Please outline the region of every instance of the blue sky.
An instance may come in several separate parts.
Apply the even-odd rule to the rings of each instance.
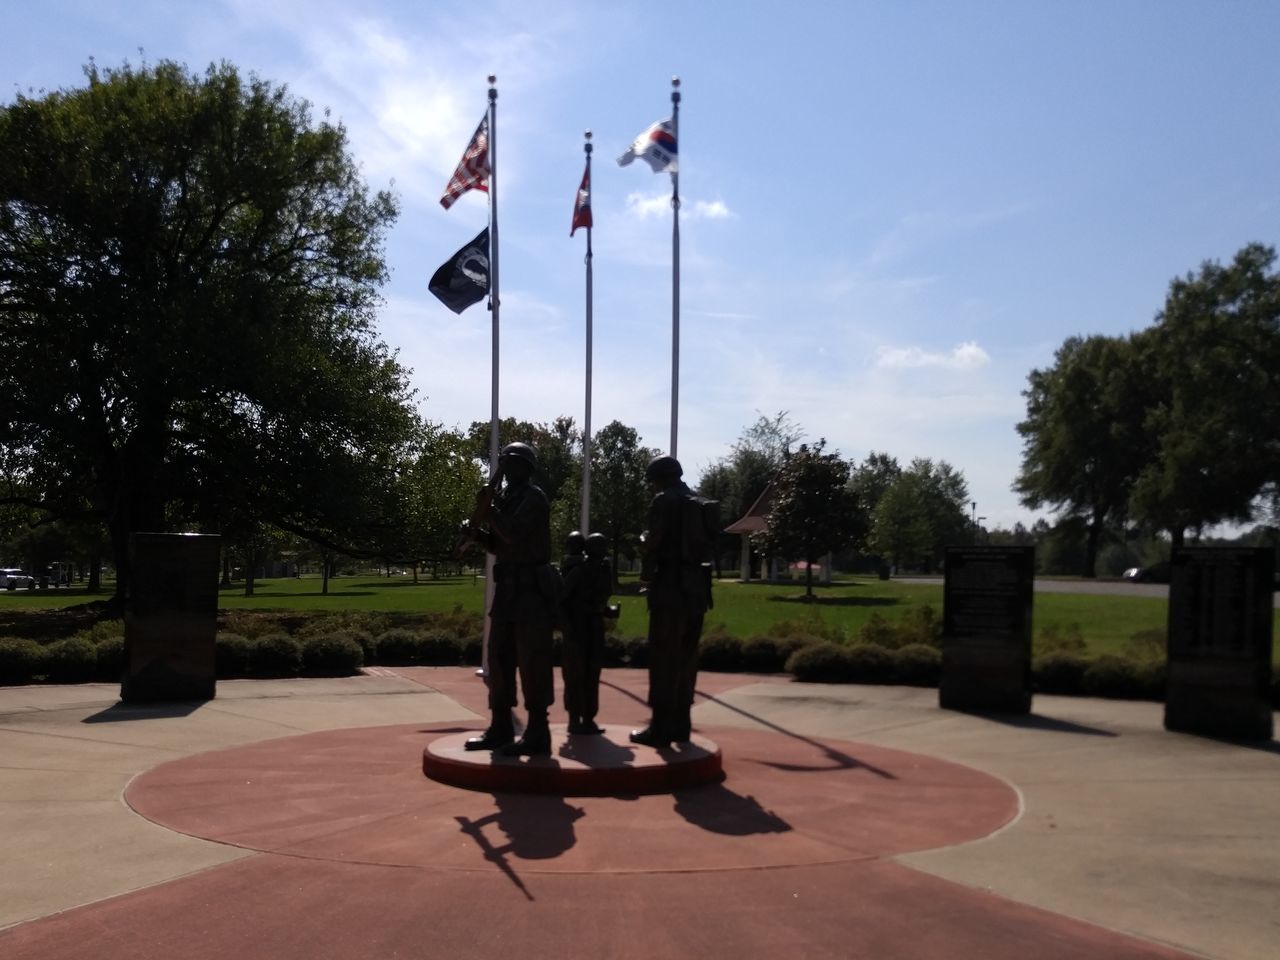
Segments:
[[[619,418],[660,449],[669,437],[671,278],[669,178],[613,161],[645,126],[668,115],[671,75],[681,76],[682,354],[679,455],[694,479],[760,414],[787,410],[812,439],[823,437],[849,459],[875,451],[945,459],[963,471],[987,525],[1033,519],[1009,489],[1019,464],[1025,378],[1071,334],[1121,334],[1150,324],[1172,278],[1255,241],[1280,244],[1280,4],[1272,2],[749,2],[445,2],[245,0],[53,0],[0,7],[0,79],[6,101],[18,90],[80,85],[83,63],[175,59],[198,69],[220,59],[282,84],[343,122],[370,185],[395,189],[403,210],[386,243],[392,273],[379,330],[414,373],[425,417],[459,427],[489,417],[489,317],[481,304],[456,317],[426,292],[431,272],[486,222],[484,195],[470,192],[446,213],[437,200],[486,106],[486,74],[497,74],[502,306],[501,414],[536,420],[583,415],[583,233],[568,237],[585,127],[594,130],[595,362],[593,428]]]

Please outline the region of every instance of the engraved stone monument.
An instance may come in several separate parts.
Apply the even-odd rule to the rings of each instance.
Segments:
[[[131,580],[128,592],[125,622],[125,675],[122,683],[121,700],[135,702],[212,699],[216,688],[215,647],[220,537],[212,535],[137,533],[131,536]]]
[[[1229,738],[1270,739],[1273,735],[1273,714],[1268,698],[1273,642],[1273,600],[1275,557],[1270,548],[1239,548],[1187,547],[1173,549],[1168,614],[1168,679],[1165,710],[1166,729]]]
[[[939,688],[939,705],[944,708],[979,713],[1029,713],[1031,706],[1031,644],[1034,547],[973,546],[947,548],[945,559],[942,672]]]

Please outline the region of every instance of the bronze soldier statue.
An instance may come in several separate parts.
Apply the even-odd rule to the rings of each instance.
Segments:
[[[599,683],[604,654],[604,620],[617,612],[608,603],[612,588],[612,570],[607,555],[607,538],[598,533],[585,537],[576,530],[567,537],[565,557],[561,567],[563,590],[561,604],[563,644],[562,669],[566,712],[570,715],[568,729],[571,734],[599,734],[605,731],[594,722],[599,704]]]
[[[697,673],[698,646],[705,613],[711,606],[711,563],[716,525],[714,519],[715,503],[699,497],[682,481],[682,466],[672,456],[658,456],[647,467],[646,478],[659,491],[651,503],[642,551],[641,581],[646,582],[649,614],[649,701],[653,713],[648,727],[631,732],[630,741],[659,748],[691,738],[690,715]]]
[[[550,753],[548,709],[553,701],[552,637],[559,589],[558,575],[550,562],[550,510],[546,494],[531,481],[537,467],[536,453],[529,445],[516,442],[502,448],[496,475],[478,494],[470,538],[495,555],[493,600],[491,605],[487,677],[491,723],[484,733],[465,742],[467,750],[496,750],[508,756],[544,756]],[[517,672],[529,719],[521,739],[515,740],[511,709],[515,708]]]

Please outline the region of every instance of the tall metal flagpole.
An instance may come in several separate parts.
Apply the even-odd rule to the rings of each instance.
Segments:
[[[500,304],[498,262],[499,257],[496,172],[496,75],[490,74],[487,78],[489,85],[488,145],[489,255],[491,329],[492,333],[491,378],[490,477],[496,476],[499,458],[499,356]],[[495,556],[486,552],[485,571],[485,586],[481,675],[488,678],[488,660],[491,624],[489,614],[493,602]]]
[[[672,361],[671,418],[669,455],[677,457],[679,381],[680,308],[679,188],[678,184],[679,162],[677,153],[676,169],[672,173],[673,247]],[[679,150],[679,106],[681,99],[679,77],[672,77],[672,134]]]
[[[592,313],[593,309],[593,292],[592,288],[593,274],[592,227],[589,222],[586,228],[585,285],[585,394],[583,440],[583,473],[580,524],[580,530],[584,535],[589,533],[590,502],[591,496],[591,436],[593,329]],[[590,190],[591,157],[593,148],[591,141],[592,133],[588,128],[584,133],[584,150],[586,161],[586,181]]]

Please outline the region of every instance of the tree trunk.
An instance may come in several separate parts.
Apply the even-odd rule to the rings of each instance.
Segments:
[[[1174,547],[1182,547],[1185,543],[1185,527],[1178,527],[1170,529],[1171,539],[1171,545]]]
[[[249,597],[254,595],[257,552],[250,547],[246,552],[244,577],[245,581],[244,596]]]
[[[1104,531],[1104,516],[1095,513],[1091,519],[1087,532],[1086,549],[1083,568],[1080,574],[1086,578],[1096,578],[1096,570],[1097,558],[1101,537]]]
[[[87,592],[92,593],[98,593],[101,589],[101,570],[102,566],[101,555],[98,550],[94,550],[89,556]]]
[[[813,565],[812,561],[806,559],[806,602],[812,602],[814,598],[812,589],[813,579],[812,569]]]
[[[322,555],[322,595],[327,595],[329,591],[329,583],[331,571],[331,564],[329,559]]]
[[[228,586],[232,583],[231,574],[231,561],[229,553],[224,550],[222,554],[222,570],[221,585]]]

